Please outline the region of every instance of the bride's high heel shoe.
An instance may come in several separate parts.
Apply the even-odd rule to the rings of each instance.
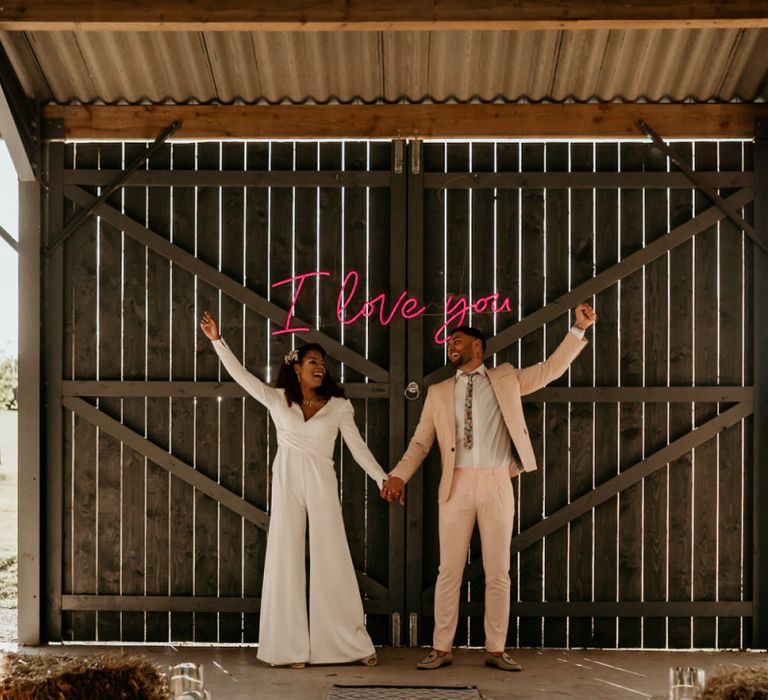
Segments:
[[[297,670],[303,669],[307,666],[305,662],[296,662],[290,664],[290,668]]]
[[[374,653],[360,660],[361,664],[368,667],[373,667],[378,665],[378,658],[376,653]]]

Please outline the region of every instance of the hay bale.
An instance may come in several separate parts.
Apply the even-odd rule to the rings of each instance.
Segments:
[[[47,700],[52,698],[62,700],[168,700],[167,680],[157,667],[141,657],[115,654],[104,654],[89,656],[60,656],[5,653],[0,661],[0,700]]]
[[[717,669],[708,679],[702,696],[702,700],[768,700],[768,667],[737,667]]]

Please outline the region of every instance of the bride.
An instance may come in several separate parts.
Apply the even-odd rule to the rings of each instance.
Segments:
[[[344,396],[344,389],[332,379],[325,365],[325,350],[315,342],[303,345],[285,356],[273,389],[244,368],[221,337],[216,322],[206,310],[200,324],[232,378],[267,409],[276,427],[278,446],[273,465],[270,526],[268,532],[260,616],[258,659],[271,664],[303,668],[308,663],[324,664],[357,661],[371,667],[378,663],[374,647],[365,627],[362,603],[345,533],[332,455],[339,430],[357,463],[381,486],[387,476],[369,450],[355,425],[353,406]],[[307,520],[309,524],[310,571],[309,611],[307,615],[305,572],[305,544]]]

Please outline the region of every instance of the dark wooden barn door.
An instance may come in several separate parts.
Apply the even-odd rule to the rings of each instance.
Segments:
[[[264,409],[231,382],[196,325],[203,308],[216,313],[230,346],[253,372],[269,381],[295,338],[283,330],[303,273],[329,272],[304,279],[290,323],[311,328],[298,336],[323,343],[355,406],[357,424],[385,470],[400,457],[419,416],[426,386],[448,376],[440,328],[457,324],[461,300],[474,307],[464,318],[491,336],[488,362],[525,366],[544,360],[570,328],[568,310],[587,298],[600,316],[587,348],[564,377],[524,402],[539,469],[516,480],[517,517],[512,549],[512,615],[508,642],[513,646],[738,647],[752,644],[753,306],[752,243],[661,156],[638,143],[491,143],[273,142],[269,143],[177,143],[163,148],[62,245],[52,245],[45,256],[46,478],[46,623],[50,640],[257,642],[259,603],[275,436]],[[342,446],[335,454],[347,534],[375,642],[430,643],[433,595],[438,562],[436,494],[440,471],[436,450],[409,486],[406,511],[385,503]],[[51,241],[146,144],[52,144],[47,151],[47,241]],[[752,217],[752,145],[745,142],[680,143],[681,149],[737,209]],[[457,644],[482,645],[483,586],[479,542],[472,539]],[[406,323],[399,313],[383,325],[378,312],[352,320],[365,300],[386,293],[388,308],[405,289],[427,309]],[[339,288],[351,269],[359,274],[358,290],[339,321],[336,314]]]
[[[229,346],[253,373],[270,382],[285,354],[303,338],[320,341],[329,352],[331,370],[345,383],[363,436],[384,468],[405,447],[401,404],[405,340],[401,318],[388,327],[365,320],[347,324],[336,318],[337,293],[347,271],[357,270],[362,288],[373,293],[404,288],[405,176],[393,161],[403,148],[387,142],[180,143],[165,146],[61,245],[51,246],[46,257],[47,479],[47,635],[51,640],[258,642],[259,601],[270,501],[270,466],[278,444],[266,411],[229,379],[197,323],[206,308],[217,317]],[[403,512],[380,501],[377,488],[339,444],[335,457],[349,542],[364,598],[370,632],[377,643],[392,643],[403,607]],[[52,144],[48,151],[48,238],[49,243],[147,144]],[[290,328],[306,324],[308,332],[275,334],[286,327],[291,308]],[[311,273],[299,290],[301,274]]]
[[[421,397],[407,406],[409,433],[416,426],[426,386],[449,376],[444,349],[433,337],[450,317],[441,303],[450,296],[478,304],[464,319],[490,336],[488,362],[526,366],[542,361],[560,342],[572,322],[567,311],[585,299],[594,305],[600,318],[587,347],[564,377],[525,400],[525,414],[540,469],[515,480],[517,519],[512,545],[510,646],[738,647],[752,644],[752,422],[751,241],[658,153],[639,143],[548,143],[425,143],[413,154],[409,176],[409,289],[438,304],[409,327],[408,378],[421,388]],[[436,496],[441,467],[435,450],[409,487],[406,592],[412,643],[431,644],[434,585],[438,565]],[[751,217],[751,143],[679,143],[679,148],[745,216]],[[483,582],[477,532],[469,550],[456,643],[483,646]],[[509,312],[489,313],[492,293],[509,299]]]

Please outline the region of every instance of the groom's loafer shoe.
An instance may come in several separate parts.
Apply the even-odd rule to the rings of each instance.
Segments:
[[[485,652],[485,666],[492,666],[505,671],[522,671],[521,665],[512,658],[507,652],[503,652],[500,656],[495,656],[489,652]]]
[[[417,663],[417,669],[422,670],[432,670],[437,669],[443,666],[452,664],[453,658],[451,652],[448,652],[441,656],[433,649],[428,655]]]

